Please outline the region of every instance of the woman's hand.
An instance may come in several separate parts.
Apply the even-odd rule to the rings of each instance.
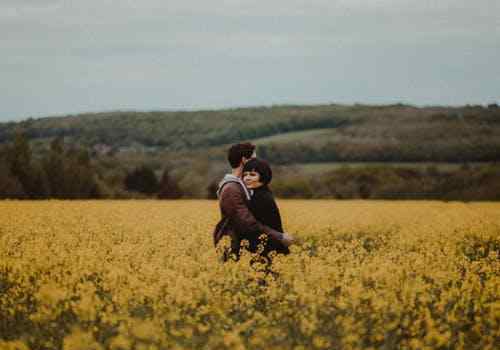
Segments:
[[[281,241],[284,245],[288,247],[289,246],[295,243],[295,238],[289,234],[285,233],[283,233],[283,237]]]

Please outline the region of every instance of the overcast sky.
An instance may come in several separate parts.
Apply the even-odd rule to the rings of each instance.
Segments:
[[[494,0],[198,0],[0,0],[0,121],[15,120],[42,116],[122,109],[149,110],[200,109],[279,104],[360,103],[384,104],[401,102],[419,105],[456,105],[500,102],[500,0]]]

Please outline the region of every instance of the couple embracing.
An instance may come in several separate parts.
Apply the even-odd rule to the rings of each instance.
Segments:
[[[283,231],[280,213],[273,196],[268,186],[272,178],[272,172],[267,162],[255,157],[255,146],[249,143],[242,143],[231,146],[228,152],[227,159],[232,169],[232,173],[226,175],[220,183],[217,192],[221,213],[221,219],[216,226],[213,233],[214,244],[216,247],[223,236],[229,236],[231,241],[230,247],[226,248],[222,258],[224,262],[230,259],[239,260],[242,241],[247,240],[249,245],[245,248],[256,255],[254,256],[269,267],[271,263],[271,251],[280,254],[289,254],[289,247],[294,241],[293,237]]]

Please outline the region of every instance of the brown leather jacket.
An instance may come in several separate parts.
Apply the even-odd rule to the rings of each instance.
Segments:
[[[236,182],[227,182],[222,188],[219,194],[219,202],[221,213],[221,219],[216,226],[213,233],[214,245],[216,245],[225,234],[231,236],[231,249],[238,257],[240,242],[243,239],[257,239],[263,233],[268,235],[270,239],[281,240],[284,234],[258,222],[250,211],[248,205],[245,193],[241,185]]]

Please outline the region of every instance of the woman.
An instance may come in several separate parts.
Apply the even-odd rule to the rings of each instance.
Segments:
[[[249,209],[258,221],[268,226],[277,231],[284,232],[279,209],[275,201],[272,193],[268,186],[272,179],[272,172],[268,163],[259,159],[253,158],[246,163],[243,168],[243,180],[248,189],[253,192],[249,204]],[[259,251],[258,244],[263,244],[262,250],[259,255],[266,259],[269,265],[271,261],[269,254],[274,251],[279,254],[290,254],[289,248],[279,241],[268,238],[266,241],[262,240],[253,242],[249,242],[249,250],[253,252]]]

